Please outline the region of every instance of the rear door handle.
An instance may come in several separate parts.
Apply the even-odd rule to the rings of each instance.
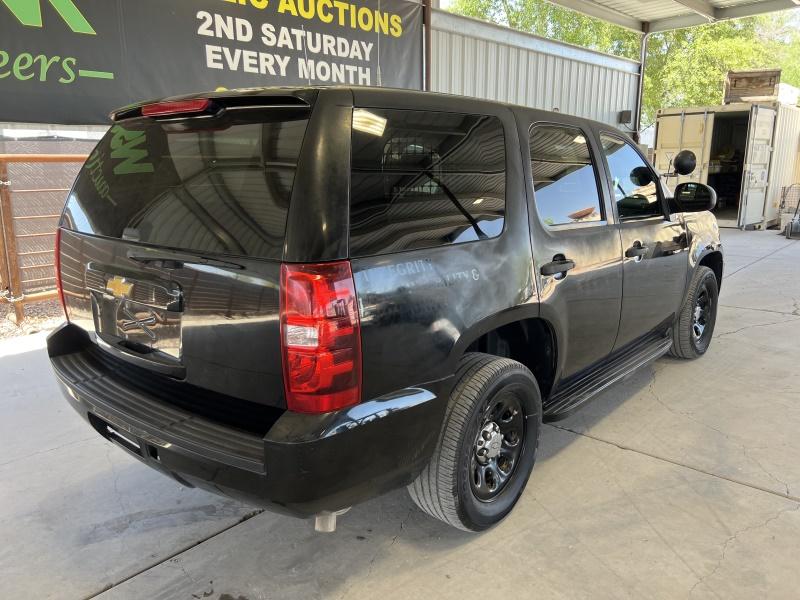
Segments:
[[[539,269],[542,276],[549,276],[563,274],[575,268],[575,262],[566,258],[562,255],[555,255],[553,261],[545,264]]]
[[[638,242],[634,242],[633,246],[626,250],[625,255],[628,258],[640,258],[644,256],[647,252],[648,248],[637,241]]]

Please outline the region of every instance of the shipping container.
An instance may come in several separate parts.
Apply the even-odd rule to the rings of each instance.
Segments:
[[[696,181],[710,185],[718,192],[718,202],[715,211],[721,227],[736,227],[744,229],[765,228],[779,224],[781,195],[784,188],[800,181],[800,108],[775,102],[763,103],[745,103],[741,102],[709,107],[659,110],[657,117],[654,160],[658,170],[665,174],[671,170],[671,162],[676,153],[684,149],[692,150],[697,156],[697,168],[690,176],[669,179],[670,186],[685,181]]]

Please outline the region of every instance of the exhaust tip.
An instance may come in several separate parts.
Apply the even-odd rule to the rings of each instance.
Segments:
[[[344,514],[350,510],[350,508],[345,509],[333,512],[325,511],[318,513],[314,518],[314,528],[316,532],[323,533],[332,533],[336,531],[337,521],[337,517]]]

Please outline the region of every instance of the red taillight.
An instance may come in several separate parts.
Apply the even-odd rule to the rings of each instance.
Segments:
[[[62,229],[58,227],[55,234],[55,241],[54,264],[56,286],[58,297],[66,318],[69,320],[63,290],[61,270],[61,235]]]
[[[283,264],[281,275],[281,335],[285,389],[288,409],[296,412],[319,413],[335,410],[361,402],[361,352],[360,325],[354,282],[349,261],[321,264]]]
[[[210,106],[212,102],[208,99],[195,99],[192,100],[160,102],[143,106],[141,110],[143,116],[150,117],[166,116],[184,114],[198,113],[205,112]]]

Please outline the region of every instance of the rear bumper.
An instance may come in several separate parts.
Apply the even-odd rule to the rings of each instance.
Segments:
[[[411,482],[426,464],[434,448],[443,418],[449,382],[444,381],[420,388],[408,389],[346,409],[323,415],[304,415],[278,411],[263,437],[188,411],[185,404],[172,403],[166,387],[161,395],[149,372],[129,366],[124,373],[114,368],[107,355],[95,345],[84,331],[67,323],[48,336],[48,351],[57,380],[72,407],[103,436],[131,453],[141,461],[187,485],[200,487],[279,512],[302,516],[342,509]],[[136,385],[137,376],[147,380],[148,385]]]

